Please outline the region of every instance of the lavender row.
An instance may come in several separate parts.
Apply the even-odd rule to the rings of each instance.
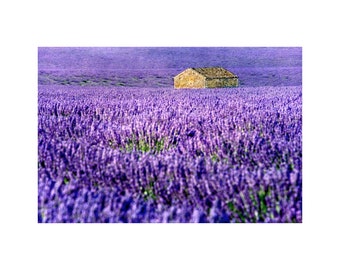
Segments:
[[[131,88],[126,89],[57,87],[39,88],[39,221],[44,222],[277,222],[302,222],[302,184],[301,87],[251,88],[219,89],[208,92],[202,90],[184,91]]]
[[[173,77],[188,67],[223,66],[239,76],[240,85],[245,87],[270,86],[282,86],[301,85],[302,77],[302,48],[296,47],[269,47],[265,48],[255,47],[146,47],[81,48],[50,48],[38,48],[38,63],[39,67],[38,82],[42,85],[103,86],[156,87],[173,87]]]
[[[40,70],[38,77],[38,83],[41,85],[59,85],[82,86],[112,86],[116,87],[120,86],[135,87],[155,87],[159,88],[166,87],[173,87],[173,77],[185,69],[174,68],[172,69],[157,69],[135,70],[131,69],[127,70],[69,70]],[[271,86],[293,86],[302,84],[302,71],[301,67],[291,67],[243,68],[235,67],[230,70],[238,75],[240,86],[246,87]]]

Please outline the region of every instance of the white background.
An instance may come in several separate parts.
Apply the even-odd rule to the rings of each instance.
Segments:
[[[73,1],[69,0],[49,1],[1,1],[0,8],[0,41],[1,87],[0,114],[1,118],[0,139],[1,166],[0,177],[0,269],[177,269],[290,269],[340,269],[339,256],[339,170],[340,166],[339,149],[339,62],[339,34],[336,27],[339,23],[336,1],[299,1],[295,0],[277,1],[226,0],[194,1],[177,0],[167,1],[136,0],[108,1]],[[296,46],[303,47],[303,224],[88,224],[37,224],[37,48],[44,46]]]

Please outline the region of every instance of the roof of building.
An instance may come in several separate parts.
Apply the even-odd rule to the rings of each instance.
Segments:
[[[231,72],[221,67],[205,67],[203,68],[191,68],[194,70],[205,77],[208,78],[214,79],[215,78],[237,78],[237,76]]]

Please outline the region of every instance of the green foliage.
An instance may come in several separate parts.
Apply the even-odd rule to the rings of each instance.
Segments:
[[[258,191],[254,191],[253,189],[249,189],[244,192],[240,192],[240,197],[241,195],[243,205],[242,209],[248,209],[253,212],[249,213],[248,211],[242,211],[231,201],[227,202],[227,206],[233,215],[241,220],[241,222],[249,221],[253,222],[264,221],[266,216],[268,213],[268,209],[266,200],[270,197],[271,193],[270,187],[266,191],[262,188]],[[245,200],[245,196],[246,192],[249,197],[252,205],[247,205],[247,201]],[[276,208],[277,212],[279,210],[278,205]],[[270,214],[272,217],[273,215],[271,212]]]
[[[233,212],[234,212],[235,208],[234,203],[233,205],[233,201],[232,203],[231,201],[227,203],[228,208]]]
[[[259,209],[259,216],[260,218],[264,218],[267,212],[266,197],[270,195],[270,189],[268,189],[268,192],[266,192],[261,188],[260,192],[259,190],[258,193],[258,197],[260,202]]]
[[[246,220],[246,218],[242,212],[236,207],[232,201],[229,201],[227,204],[227,205],[231,212],[235,214],[235,215],[242,220],[240,221],[244,223]]]
[[[137,141],[136,145],[137,147],[136,146],[137,150],[138,150],[145,153],[150,151],[151,147],[145,140],[139,140],[141,141]]]
[[[156,200],[157,197],[156,196],[154,193],[152,188],[147,188],[145,189],[144,190],[143,195],[145,200],[152,199],[152,200]]]
[[[137,139],[134,135],[132,138],[128,139],[124,146],[120,148],[122,151],[131,152],[134,150],[139,151],[145,153],[150,152],[154,154],[157,154],[165,150],[167,150],[171,147],[170,143],[166,148],[166,138],[155,138]],[[111,147],[113,147],[113,142],[114,141],[110,140],[108,142]]]
[[[221,160],[220,159],[219,156],[215,153],[213,153],[210,157],[213,162],[217,162]]]
[[[163,150],[165,146],[164,143],[164,138],[163,138],[159,140],[156,139],[155,144],[156,152],[159,152]]]
[[[281,209],[279,203],[277,203],[275,209],[277,213],[281,213],[280,212]]]
[[[69,183],[70,181],[71,180],[66,177],[64,177],[63,182],[65,185]]]
[[[141,187],[141,189],[144,200],[156,200],[157,198],[154,191],[154,182],[155,180],[153,179],[149,181],[149,185],[145,187]]]

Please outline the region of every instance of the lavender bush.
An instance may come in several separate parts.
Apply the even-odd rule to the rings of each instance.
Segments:
[[[302,105],[301,70],[292,59],[290,67],[268,67],[268,63],[263,60],[265,67],[254,68],[247,66],[245,59],[236,69],[245,71],[245,83],[256,87],[245,86],[228,89],[178,90],[160,85],[168,85],[175,67],[170,66],[147,72],[138,70],[114,72],[101,70],[106,60],[96,66],[81,71],[67,70],[48,69],[52,64],[60,68],[64,62],[58,60],[61,54],[48,54],[42,49],[39,58],[38,123],[38,222],[210,222],[214,223],[239,222],[302,222]],[[249,70],[262,74],[265,69],[277,75],[256,79]],[[109,54],[110,49],[104,49],[101,55]],[[116,85],[118,81],[124,80],[126,85]],[[299,71],[285,78],[293,69]],[[79,83],[85,80],[98,83]],[[74,83],[61,83],[67,80]],[[254,53],[248,55],[248,61]],[[48,62],[51,58],[57,60]],[[79,56],[83,55],[79,49]]]
[[[137,222],[168,221],[188,222],[225,220],[255,222],[261,221],[288,222],[301,221],[301,87],[253,88],[232,89],[226,94],[224,89],[210,91],[200,90],[191,91],[167,89],[160,90],[135,88],[125,89],[98,88],[86,89],[52,87],[39,89],[39,214],[41,221],[73,222],[80,221],[90,222],[119,221]],[[147,209],[147,215],[136,215],[143,209]]]

